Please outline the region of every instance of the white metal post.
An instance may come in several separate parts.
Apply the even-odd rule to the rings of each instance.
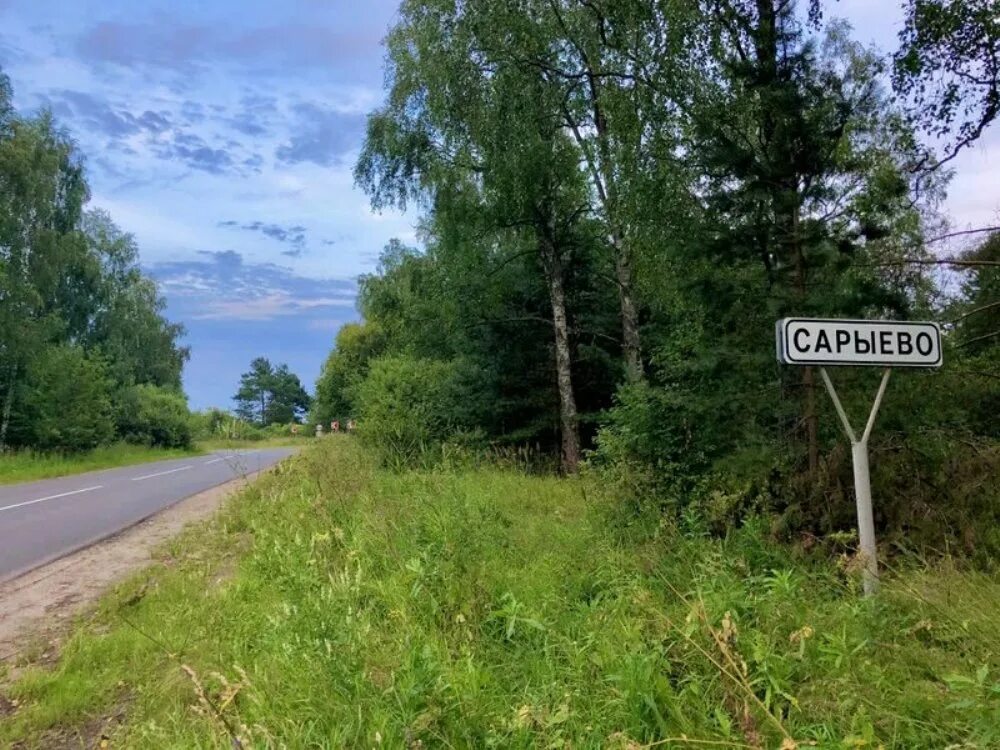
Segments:
[[[863,582],[865,595],[870,596],[878,591],[878,567],[870,483],[870,473],[868,455],[868,447],[866,442],[854,442],[852,446],[852,455],[860,545],[860,551],[863,567]]]
[[[821,367],[820,372],[852,447],[852,455],[861,557],[863,565],[863,582],[865,595],[870,596],[878,591],[878,568],[871,493],[868,448],[868,441],[891,374],[891,367],[884,370],[881,382],[863,434],[860,441],[856,436],[834,387],[825,369]]]

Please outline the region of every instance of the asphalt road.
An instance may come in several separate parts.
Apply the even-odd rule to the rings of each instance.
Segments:
[[[258,450],[222,451],[203,456],[175,459],[0,487],[0,581],[7,580],[120,531],[191,495],[268,467],[293,453],[293,449],[264,449]]]

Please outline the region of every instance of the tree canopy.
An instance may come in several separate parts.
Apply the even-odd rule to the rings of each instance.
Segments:
[[[238,416],[252,423],[262,426],[299,422],[310,407],[310,398],[304,389],[298,377],[284,364],[275,367],[267,358],[260,357],[251,361],[250,370],[242,375],[239,389],[233,398],[237,405],[236,412]]]
[[[117,437],[136,436],[126,426],[130,390],[142,386],[174,395],[186,411],[180,376],[189,351],[178,343],[184,328],[164,319],[164,301],[153,282],[140,272],[135,239],[118,229],[106,213],[86,208],[89,192],[82,158],[69,135],[45,112],[33,118],[20,115],[12,107],[10,82],[0,70],[0,408],[0,448],[25,446],[56,449],[84,449]],[[140,441],[156,441],[146,433]]]
[[[990,339],[991,277],[982,271],[960,288],[943,283],[927,240],[940,234],[947,220],[937,212],[949,175],[937,167],[958,141],[972,141],[992,119],[991,67],[996,45],[988,3],[906,2],[901,47],[893,60],[856,42],[832,4],[761,0],[578,2],[574,0],[525,0],[514,5],[484,1],[405,0],[387,40],[387,102],[371,114],[355,175],[376,209],[416,205],[421,213],[419,249],[390,242],[375,273],[362,277],[359,307],[364,320],[341,331],[317,387],[316,414],[357,416],[361,433],[391,456],[407,434],[406,461],[448,440],[555,455],[567,473],[588,457],[673,508],[696,501],[705,486],[725,486],[727,513],[768,501],[788,529],[835,529],[850,518],[849,467],[838,447],[839,427],[812,368],[783,368],[774,360],[774,322],[783,315],[938,320],[948,328],[947,368],[932,380],[915,374],[899,385],[882,418],[885,444],[914,497],[954,468],[940,462],[919,463],[932,424],[940,457],[967,441],[988,439],[987,411],[997,383],[974,361]],[[397,419],[401,392],[434,417],[427,431],[403,430]],[[841,383],[849,407],[867,402],[873,385],[866,372],[844,372]],[[938,157],[929,143],[942,132],[931,119],[957,137]],[[428,371],[448,381],[442,391],[425,386]],[[950,75],[956,86],[931,91]],[[975,342],[960,346],[960,329]]]

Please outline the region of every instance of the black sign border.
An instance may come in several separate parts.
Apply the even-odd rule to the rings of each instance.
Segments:
[[[939,323],[928,321],[868,320],[858,319],[830,319],[793,317],[780,319],[775,323],[778,330],[777,343],[778,361],[783,364],[797,366],[878,366],[882,367],[939,368],[943,363],[943,343],[941,329]],[[929,326],[935,330],[937,338],[938,358],[933,364],[920,364],[880,361],[850,362],[826,360],[795,361],[788,357],[786,347],[787,330],[789,325],[796,322],[844,323],[867,325],[878,325],[895,324],[917,326]]]

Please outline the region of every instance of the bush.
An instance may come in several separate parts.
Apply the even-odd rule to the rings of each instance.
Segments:
[[[226,411],[214,407],[204,411],[195,412],[190,415],[190,422],[193,438],[199,440],[206,440],[219,439],[241,441],[259,441],[265,439],[268,435],[265,428],[261,428]]]
[[[194,439],[209,439],[218,436],[223,433],[225,424],[233,418],[228,413],[220,409],[214,407],[204,411],[192,412],[190,416],[191,431]]]
[[[314,433],[315,425],[305,424],[294,422],[287,423],[272,423],[261,429],[262,433],[265,438],[280,438],[291,437],[297,434],[299,436],[310,436]],[[298,428],[297,433],[293,433],[293,426]]]
[[[114,427],[110,397],[111,386],[103,362],[88,357],[81,348],[72,346],[46,347],[29,371],[29,387],[25,412],[31,416],[29,431],[33,433],[32,446],[42,450],[63,450],[76,451],[89,450],[113,438]]]
[[[393,356],[375,359],[367,376],[357,388],[359,416],[358,434],[377,451],[384,463],[397,466],[416,464],[433,449],[439,446],[451,435],[462,428],[457,410],[464,402],[456,363],[403,356]]]
[[[377,324],[369,323],[362,324],[348,323],[337,332],[335,347],[326,360],[316,386],[316,393],[312,406],[312,420],[326,425],[335,420],[345,422],[356,415],[355,388],[366,376],[370,362],[384,350],[386,338]]]
[[[796,422],[758,419],[748,428],[741,427],[736,411],[748,401],[742,394],[732,396],[733,405],[698,397],[680,378],[660,383],[648,382],[620,387],[614,407],[606,412],[590,464],[618,489],[623,511],[638,520],[650,513],[721,536],[759,514],[768,518],[773,539],[807,544],[856,538],[856,509],[850,448],[832,405],[823,390],[818,393],[820,465],[815,475],[805,471],[803,456],[787,439]],[[994,374],[1000,354],[990,351],[970,358],[954,349],[946,352],[945,366],[934,373],[901,372],[893,376],[870,442],[871,477],[877,537],[883,550],[913,549],[926,554],[961,552],[988,568],[1000,550],[1000,484],[994,480],[1000,461],[996,413],[1000,400],[1000,386]],[[856,431],[863,427],[882,373],[866,368],[844,368],[833,375],[839,395]]]
[[[122,438],[131,443],[162,447],[190,447],[192,443],[192,426],[186,400],[181,393],[151,385],[138,385],[126,389],[122,395],[118,410],[118,431]]]
[[[712,414],[711,405],[697,399],[688,391],[672,387],[660,387],[641,382],[622,386],[616,395],[614,407],[605,413],[592,456],[592,464],[623,489],[629,497],[647,505],[656,504],[678,515],[688,511],[689,506],[698,504],[708,477],[731,477],[739,484],[760,484],[775,468],[784,464],[785,458],[777,447],[747,435],[735,446],[725,434],[726,417]]]

